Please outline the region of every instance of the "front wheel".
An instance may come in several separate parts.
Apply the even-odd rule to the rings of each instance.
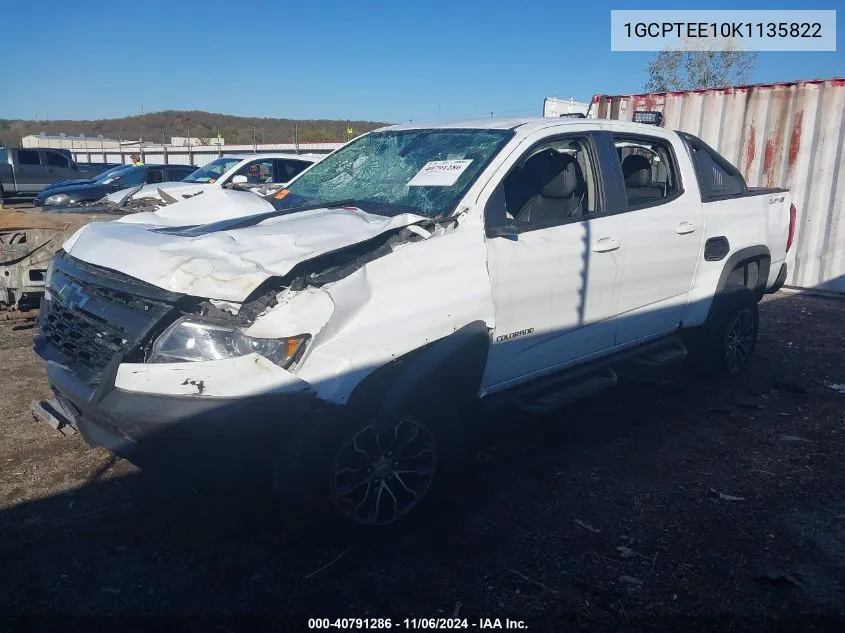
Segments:
[[[419,509],[424,503],[439,473],[438,445],[435,434],[421,416],[401,414],[390,421],[379,432],[373,424],[367,424],[349,436],[336,450],[330,470],[330,495],[334,510],[357,528],[381,528],[401,521]]]
[[[408,406],[379,420],[371,419],[363,422],[359,419],[313,421],[325,426],[301,446],[295,468],[289,463],[279,463],[274,474],[277,499],[285,505],[296,495],[295,506],[299,515],[294,518],[294,523],[302,521],[312,526],[316,520],[324,528],[329,527],[366,534],[375,534],[398,531],[428,516],[443,498],[442,492],[459,461],[462,432],[459,417],[450,406],[433,403],[422,406]]]

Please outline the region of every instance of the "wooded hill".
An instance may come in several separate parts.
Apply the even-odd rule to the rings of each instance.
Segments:
[[[347,127],[352,129],[353,136],[384,125],[384,123],[368,121],[316,120],[301,120],[274,118],[243,117],[200,111],[164,111],[117,119],[86,120],[56,120],[44,121],[0,119],[0,145],[18,146],[23,136],[44,133],[50,135],[66,134],[70,137],[82,134],[89,136],[101,135],[107,138],[135,140],[141,137],[144,141],[153,143],[170,142],[170,137],[216,138],[219,132],[227,144],[251,144],[254,138],[257,143],[292,143],[297,134],[299,142],[342,142],[347,140]]]

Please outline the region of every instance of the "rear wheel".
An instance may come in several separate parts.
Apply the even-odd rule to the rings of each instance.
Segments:
[[[729,378],[741,374],[747,367],[756,348],[759,328],[759,315],[757,299],[752,291],[744,286],[730,285],[724,292],[714,299],[713,307],[705,325],[692,336],[691,346],[696,368],[706,376],[717,378]]]

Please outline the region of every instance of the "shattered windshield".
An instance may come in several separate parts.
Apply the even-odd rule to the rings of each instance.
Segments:
[[[184,178],[182,182],[197,183],[213,183],[221,176],[237,164],[241,162],[241,158],[227,158],[219,158],[196,170]]]
[[[449,213],[490,160],[514,136],[511,130],[481,129],[447,129],[443,128],[389,131],[371,133],[355,141],[311,167],[271,200],[276,209],[281,210],[344,202],[371,213],[388,216],[410,213],[431,217]]]

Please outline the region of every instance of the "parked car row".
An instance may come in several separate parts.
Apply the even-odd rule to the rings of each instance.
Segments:
[[[106,198],[108,202],[120,202],[135,186],[150,185],[134,195],[156,196],[159,189],[179,194],[191,195],[213,186],[235,185],[255,188],[274,184],[282,186],[305,168],[320,158],[318,155],[278,154],[243,154],[221,157],[200,168],[189,165],[167,164],[92,166],[78,165],[67,150],[26,148],[2,148],[0,152],[0,197],[35,196],[35,204],[39,206],[58,207],[73,206]]]
[[[385,531],[421,516],[447,488],[466,433],[482,408],[508,405],[524,412],[545,412],[613,385],[620,374],[666,368],[688,357],[713,376],[734,376],[745,369],[757,343],[759,300],[783,285],[797,214],[787,189],[749,188],[740,172],[699,138],[649,125],[611,121],[549,118],[393,126],[365,134],[295,175],[282,158],[262,157],[257,169],[224,157],[175,185],[143,187],[148,193],[182,199],[156,210],[90,224],[76,231],[50,263],[35,345],[57,399],[50,405],[93,446],[103,446],[146,467],[199,464],[203,473],[229,473],[230,466],[265,464],[280,508],[289,513],[305,509],[353,528]],[[260,184],[268,179],[290,181],[275,193],[259,196],[218,184]]]
[[[105,201],[118,204],[131,194],[134,198],[151,197],[161,197],[160,191],[172,196],[185,196],[189,197],[206,190],[234,185],[247,189],[251,187],[272,186],[279,189],[310,165],[319,159],[320,155],[272,154],[238,154],[223,156],[195,170],[179,179],[173,179],[163,184],[149,184],[137,191],[129,192],[124,187],[107,195]]]
[[[93,179],[59,183],[44,188],[34,199],[34,205],[41,207],[73,206],[81,203],[97,201],[110,194],[146,184],[156,185],[181,180],[194,171],[193,166],[156,164],[135,166],[122,166],[106,170]]]

